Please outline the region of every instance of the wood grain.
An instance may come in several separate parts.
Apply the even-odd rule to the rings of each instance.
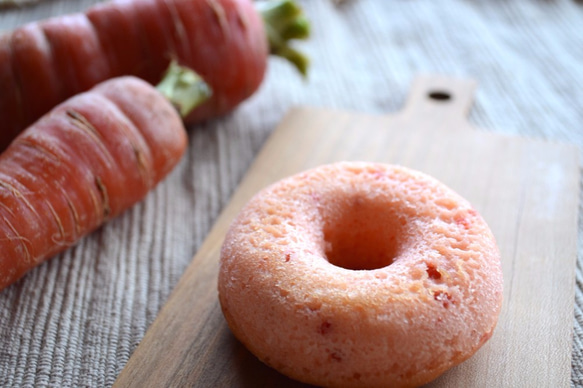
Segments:
[[[367,160],[401,164],[433,175],[470,200],[491,226],[501,250],[505,280],[504,305],[495,335],[474,357],[449,371],[431,385],[435,387],[469,387],[568,386],[570,379],[579,178],[577,149],[572,146],[500,135],[477,130],[468,123],[466,117],[471,106],[475,85],[473,81],[434,77],[421,77],[414,82],[408,102],[402,111],[395,115],[377,116],[317,109],[299,108],[290,112],[271,136],[218,220],[165,306],[132,356],[116,382],[116,387],[204,387],[215,386],[244,387],[302,387],[260,363],[233,338],[221,314],[216,289],[219,251],[225,233],[232,219],[251,196],[261,188],[278,179],[320,164],[343,160]],[[451,97],[447,99],[434,99],[428,96],[437,92],[436,97]]]

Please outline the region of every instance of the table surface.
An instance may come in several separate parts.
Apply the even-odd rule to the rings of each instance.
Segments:
[[[86,238],[76,246],[30,272],[24,279],[0,293],[0,386],[111,386],[173,289],[263,143],[289,108],[301,104],[380,114],[398,111],[403,105],[413,78],[422,73],[475,78],[479,84],[470,121],[482,130],[571,143],[583,150],[583,3],[572,0],[545,2],[534,0],[517,0],[510,2],[451,0],[414,0],[410,1],[352,0],[337,3],[329,0],[302,0],[314,28],[311,40],[299,45],[313,59],[308,81],[302,80],[285,62],[270,58],[268,73],[260,90],[234,112],[222,118],[189,127],[189,149],[177,169],[142,202]],[[36,4],[0,10],[0,31],[8,31],[26,22],[85,9],[97,0],[42,0]],[[579,241],[573,326],[572,386],[583,386],[583,309],[582,232]]]

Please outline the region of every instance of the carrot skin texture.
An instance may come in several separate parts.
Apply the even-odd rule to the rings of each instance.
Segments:
[[[50,70],[54,67],[51,48],[44,32],[40,29],[38,24],[29,24],[14,32],[11,37],[12,61],[19,66],[14,68],[16,78],[21,86],[20,91],[22,95],[20,104],[23,112],[23,118],[28,118],[24,123],[25,127],[33,123],[33,118],[38,118],[62,101],[60,94],[60,83],[54,72]]]
[[[100,43],[95,35],[93,27],[85,15],[81,14],[74,14],[46,20],[41,27],[51,47],[54,71],[59,81],[61,99],[65,99],[78,93],[87,90],[97,84],[111,77],[110,69],[105,57]]]
[[[67,15],[25,25],[0,38],[0,85],[0,116],[3,122],[0,131],[0,151],[8,145],[16,133],[23,130],[58,103],[107,79],[123,75],[134,75],[154,84],[159,82],[171,60],[176,59],[181,65],[191,68],[203,78],[213,91],[213,96],[184,119],[186,123],[193,123],[222,115],[230,111],[257,90],[263,79],[267,63],[268,45],[262,21],[251,0],[115,0],[95,5],[82,14]],[[20,82],[38,77],[42,82]]]
[[[0,151],[21,131],[21,123],[26,122],[22,106],[22,91],[14,72],[12,64],[12,50],[9,44],[10,36],[0,36],[0,129]]]
[[[30,269],[74,244],[81,238],[144,198],[149,191],[168,174],[181,158],[186,148],[187,138],[182,121],[170,103],[149,84],[134,77],[121,77],[104,82],[89,91],[74,97],[59,105],[18,136],[0,157],[0,290],[12,284]]]

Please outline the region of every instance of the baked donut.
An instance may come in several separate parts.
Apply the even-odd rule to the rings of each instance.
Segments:
[[[218,290],[223,313],[232,332],[260,360],[293,379],[320,386],[408,387],[423,385],[473,355],[492,335],[502,305],[503,283],[499,251],[488,225],[466,200],[432,177],[403,167],[365,162],[342,162],[314,168],[282,180],[256,194],[242,210],[230,227],[221,250]]]

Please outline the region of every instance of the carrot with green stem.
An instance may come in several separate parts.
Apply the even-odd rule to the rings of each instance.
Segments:
[[[257,90],[264,77],[269,53],[286,58],[304,74],[307,68],[307,58],[289,46],[290,40],[307,38],[309,26],[299,6],[292,0],[276,0],[254,4],[251,0],[115,0],[95,5],[84,13],[62,16],[28,24],[0,37],[0,150],[4,149],[17,134],[57,104],[107,79],[123,75],[133,75],[155,84],[159,82],[170,61],[174,60],[198,73],[213,90],[213,96],[184,119],[187,124],[219,116],[230,111]]]
[[[81,238],[142,199],[159,182],[164,178],[181,159],[187,144],[187,138],[183,123],[175,107],[185,116],[189,110],[209,97],[208,89],[201,88],[200,80],[179,68],[173,67],[162,84],[163,93],[136,77],[127,76],[105,81],[90,90],[65,101],[20,134],[0,156],[0,290],[18,280],[25,272],[74,244]]]

